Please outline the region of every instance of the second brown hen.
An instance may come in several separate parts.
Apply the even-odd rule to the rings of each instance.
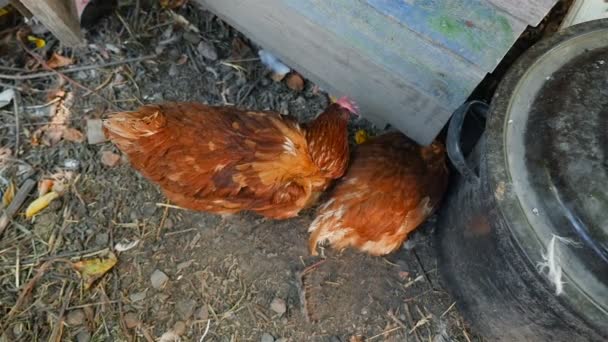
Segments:
[[[105,134],[128,156],[133,167],[150,180],[159,185],[168,198],[180,207],[222,214],[230,214],[246,210],[254,211],[267,217],[281,219],[296,216],[300,210],[312,205],[333,179],[341,177],[347,168],[349,153],[347,135],[347,123],[351,112],[356,111],[354,104],[347,99],[341,99],[330,106],[314,120],[303,127],[290,118],[277,113],[240,110],[233,107],[210,106],[196,103],[172,103],[145,106],[134,112],[122,112],[111,115],[104,123]]]
[[[426,147],[421,147],[400,133],[387,133],[358,146],[353,155],[350,166],[345,176],[339,180],[325,204],[320,207],[316,217],[309,229],[310,234],[309,247],[312,254],[317,255],[317,243],[326,243],[339,250],[350,246],[373,255],[384,255],[396,250],[413,230],[419,226],[437,207],[447,187],[448,177],[444,146],[438,142]]]

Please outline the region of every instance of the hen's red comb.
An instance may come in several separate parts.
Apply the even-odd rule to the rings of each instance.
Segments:
[[[355,102],[349,98],[345,96],[340,98],[334,102],[343,108],[346,109],[350,112],[357,115],[359,114],[359,108]]]

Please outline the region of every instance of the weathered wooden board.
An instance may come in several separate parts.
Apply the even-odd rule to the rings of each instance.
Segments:
[[[377,122],[388,122],[420,143],[429,143],[443,127],[452,113],[469,95],[487,73],[492,71],[528,24],[543,17],[556,0],[531,0],[524,2],[517,0],[323,0],[196,0],[201,4],[243,32],[255,41],[281,58],[284,62],[336,95],[348,94],[359,103],[365,116]]]
[[[80,30],[80,25],[71,0],[19,0],[31,13],[63,43],[69,46],[75,46],[84,43],[83,36]]]
[[[368,4],[388,17],[394,19],[408,29],[438,45],[445,47],[455,54],[461,56],[485,71],[492,71],[525,27],[525,23],[501,11],[487,1],[465,0],[456,1],[434,0],[415,1],[373,0],[367,0]]]
[[[500,9],[514,17],[518,18],[525,22],[529,25],[534,26],[538,25],[545,16],[548,11],[552,8],[557,1],[555,0],[487,0]]]
[[[345,43],[364,53],[372,61],[401,76],[406,83],[410,84],[420,92],[450,106],[458,106],[472,89],[470,85],[475,84],[485,75],[485,71],[465,60],[448,54],[440,47],[431,43],[412,31],[406,30],[402,25],[371,9],[365,3],[351,0],[334,0],[330,1],[318,0],[303,1],[299,0],[285,0],[284,2],[303,16],[321,26],[334,34]],[[343,25],[346,21],[350,25]]]

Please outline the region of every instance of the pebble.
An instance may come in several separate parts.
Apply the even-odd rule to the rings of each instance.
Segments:
[[[185,334],[186,330],[186,324],[182,321],[178,321],[174,324],[173,328],[173,332],[179,336],[181,336]]]
[[[69,312],[68,313],[66,318],[66,322],[68,325],[77,326],[83,325],[85,323],[86,317],[84,311],[80,309],[76,309]]]
[[[124,322],[126,326],[128,329],[132,329],[136,327],[140,322],[137,316],[138,315],[133,312],[129,312],[124,315]]]
[[[142,205],[141,210],[141,211],[144,217],[149,217],[154,215],[157,209],[157,207],[155,203],[150,202],[146,202]]]
[[[276,340],[274,341],[276,342],[288,342],[288,339],[286,338],[280,338]]]
[[[190,32],[187,32],[183,34],[183,39],[193,44],[198,44],[201,40],[201,38],[199,34],[194,33]]]
[[[199,320],[204,321],[208,320],[209,316],[208,309],[206,305],[203,305],[197,310],[196,315],[196,319]]]
[[[278,314],[281,315],[285,313],[287,309],[286,304],[284,300],[280,298],[274,298],[271,303],[270,306],[271,309]]]
[[[267,333],[263,333],[261,337],[261,342],[275,342],[275,340],[273,336]]]
[[[141,291],[143,292],[134,293],[129,296],[130,301],[133,302],[137,302],[142,300],[146,298],[146,291]]]
[[[100,246],[104,246],[108,244],[109,240],[109,234],[106,232],[102,232],[104,233],[99,233],[95,235],[95,241],[96,245]]]
[[[217,60],[218,56],[217,51],[215,47],[212,43],[202,41],[198,44],[197,49],[198,53],[203,56],[203,57],[212,61],[213,61]]]
[[[195,300],[191,299],[186,299],[188,300],[181,300],[176,303],[175,307],[176,311],[181,318],[181,319],[186,320],[187,320],[192,317],[196,304],[197,304]]]
[[[76,337],[77,342],[89,342],[91,339],[91,334],[87,331],[82,331],[78,333]]]
[[[169,279],[169,277],[163,272],[157,269],[152,274],[150,278],[151,283],[153,288],[158,289],[160,289],[164,287]]]

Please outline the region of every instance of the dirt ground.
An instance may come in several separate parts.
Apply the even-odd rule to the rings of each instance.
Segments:
[[[64,48],[48,33],[34,31],[32,35],[46,39],[46,47],[26,46],[30,54],[14,40],[15,32],[11,32],[0,47],[11,52],[0,60],[0,87],[16,89],[16,107],[12,103],[0,110],[0,190],[12,179],[19,187],[28,179],[36,181],[71,172],[64,194],[32,219],[25,219],[23,209],[37,197],[35,189],[0,238],[0,341],[332,341],[473,341],[482,339],[469,331],[439,280],[432,238],[434,227],[432,219],[419,230],[401,251],[386,257],[371,257],[348,250],[342,253],[326,250],[324,258],[309,257],[306,232],[315,210],[303,213],[299,218],[282,221],[269,221],[248,213],[224,219],[218,216],[171,208],[157,188],[137,174],[109,143],[89,144],[68,127],[86,133],[86,120],[100,118],[106,112],[134,108],[143,103],[182,100],[276,110],[308,121],[328,104],[327,95],[308,81],[302,91],[291,90],[284,82],[273,82],[257,58],[256,46],[213,15],[188,5],[171,12],[157,7],[137,9],[126,3],[112,16],[102,20],[87,34],[88,46],[77,49]],[[118,263],[87,288],[76,271],[79,261],[106,260],[115,255]],[[72,59],[71,65],[59,73],[45,73],[53,52]],[[351,133],[360,128],[377,133],[364,119],[352,124]],[[140,59],[129,63],[107,64],[131,58]]]

